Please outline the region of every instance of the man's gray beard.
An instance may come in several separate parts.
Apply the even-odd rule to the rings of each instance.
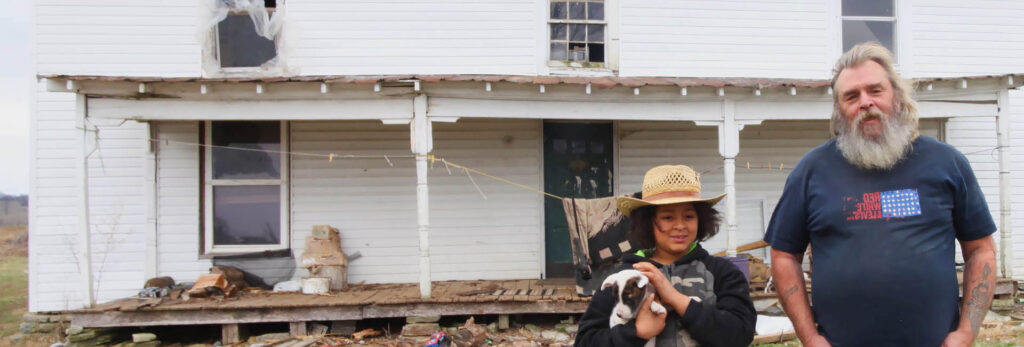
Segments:
[[[870,110],[860,112],[854,120],[849,121],[845,119],[839,120],[837,146],[845,159],[852,164],[862,169],[875,170],[887,170],[893,168],[908,153],[916,133],[916,129],[909,125],[903,112],[897,112],[894,117],[886,117],[877,107]],[[882,132],[875,138],[865,136],[857,125],[870,114],[879,117]]]

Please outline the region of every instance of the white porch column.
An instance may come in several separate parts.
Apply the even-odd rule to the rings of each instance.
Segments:
[[[157,222],[157,216],[156,163],[156,155],[157,143],[151,140],[156,137],[157,130],[154,122],[144,122],[147,135],[144,146],[146,152],[143,158],[144,175],[143,186],[146,213],[145,234],[145,261],[144,272],[146,279],[156,277],[158,273]]]
[[[427,95],[418,95],[413,100],[414,112],[413,119],[410,124],[412,147],[413,153],[417,155],[416,160],[417,184],[417,213],[419,244],[420,268],[420,293],[422,298],[429,298],[431,294],[429,238],[429,200],[427,155],[432,151],[432,128],[431,123],[427,116]]]
[[[95,303],[95,297],[93,285],[90,231],[88,187],[88,158],[89,146],[87,133],[89,130],[86,123],[87,111],[87,99],[85,95],[77,92],[75,107],[76,142],[80,144],[81,148],[77,153],[76,170],[80,187],[78,199],[78,217],[79,243],[77,252],[82,288],[82,303],[84,307],[92,307]]]
[[[719,127],[719,153],[723,157],[724,187],[727,195],[725,199],[726,205],[725,221],[727,236],[727,256],[732,257],[736,256],[737,252],[736,231],[736,201],[735,178],[735,158],[738,154],[739,146],[739,133],[740,129],[735,120],[735,106],[734,102],[730,100],[725,100],[722,105],[723,122]]]
[[[997,119],[997,144],[999,162],[1000,208],[999,230],[1001,237],[999,254],[1002,267],[1003,278],[1013,278],[1013,252],[1011,207],[1011,172],[1009,160],[1011,143],[1009,135],[1010,129],[1010,102],[1008,89],[1003,89],[997,93],[998,114]]]

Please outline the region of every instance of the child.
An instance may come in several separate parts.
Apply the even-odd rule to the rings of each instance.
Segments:
[[[623,214],[631,217],[630,239],[645,250],[623,256],[619,270],[637,269],[649,279],[660,301],[668,310],[667,315],[658,315],[650,311],[649,306],[653,296],[642,305],[634,321],[609,328],[609,318],[617,299],[609,289],[596,292],[581,320],[575,346],[642,346],[651,338],[657,338],[656,346],[747,346],[753,339],[756,313],[749,295],[749,286],[742,272],[727,260],[711,256],[698,243],[718,233],[719,215],[712,207],[726,195],[701,199],[699,175],[686,165],[654,167],[646,173],[642,187],[642,199],[623,197],[617,199],[618,207]]]

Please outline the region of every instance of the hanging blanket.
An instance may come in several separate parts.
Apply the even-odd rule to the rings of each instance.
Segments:
[[[616,205],[615,197],[607,197],[592,199],[563,199],[563,204],[568,224],[575,268],[576,288],[579,295],[590,296],[598,289],[603,280],[615,267],[622,254],[635,252],[637,250],[627,239],[630,224],[629,219],[619,212]]]

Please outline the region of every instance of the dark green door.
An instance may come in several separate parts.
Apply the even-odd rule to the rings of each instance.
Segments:
[[[612,123],[580,123],[546,122],[544,126],[544,186],[546,191],[562,197],[591,198],[611,196],[613,192],[613,182]],[[545,199],[545,235],[546,271],[547,277],[573,277],[573,268],[570,241],[566,218],[561,201],[550,197]]]

